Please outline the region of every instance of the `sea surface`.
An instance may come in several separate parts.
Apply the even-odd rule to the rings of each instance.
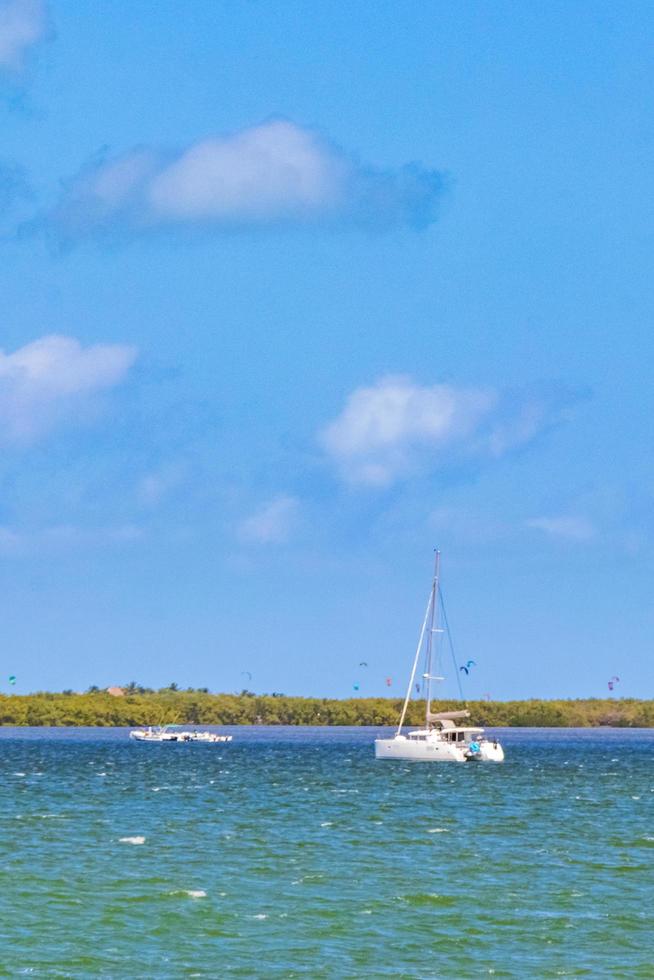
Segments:
[[[509,730],[500,732],[508,757],[503,765],[375,762],[372,741],[382,729],[238,728],[229,746],[131,744],[124,729],[0,729],[0,903],[0,977],[89,978],[441,978],[654,977],[654,730]]]

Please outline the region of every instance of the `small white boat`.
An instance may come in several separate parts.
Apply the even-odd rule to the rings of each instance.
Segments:
[[[404,703],[396,733],[392,738],[380,738],[375,740],[375,758],[380,759],[391,759],[425,761],[458,762],[481,761],[500,762],[504,761],[504,750],[497,738],[486,738],[483,728],[456,724],[460,720],[470,718],[470,713],[466,710],[439,713],[431,711],[432,682],[444,681],[440,668],[441,654],[439,640],[447,630],[447,619],[445,615],[440,588],[440,554],[437,550],[434,576]],[[412,696],[420,656],[427,637],[425,656],[425,667],[422,677],[426,695],[425,727],[404,734],[402,730],[409,702]],[[444,629],[439,624],[441,609],[443,613]],[[455,670],[457,669],[452,647],[450,643]]]
[[[208,731],[186,730],[176,725],[163,725],[161,726],[149,726],[144,729],[135,729],[130,732],[130,739],[140,742],[155,743],[173,742],[181,743],[219,744],[233,741],[231,735],[218,734]]]

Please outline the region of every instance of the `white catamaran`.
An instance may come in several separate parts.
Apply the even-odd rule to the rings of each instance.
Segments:
[[[485,737],[483,728],[468,726],[456,722],[471,716],[468,710],[437,713],[431,711],[432,682],[444,681],[444,677],[440,675],[441,649],[438,641],[447,630],[447,624],[440,587],[440,552],[436,551],[435,572],[405,699],[396,734],[390,738],[375,739],[375,758],[380,759],[453,762],[482,761],[501,762],[504,758],[504,752],[499,740]],[[426,636],[425,667],[422,677],[426,693],[426,705],[425,728],[403,734],[402,730],[409,702],[412,694],[421,653],[425,644]],[[443,627],[440,626],[442,610]]]

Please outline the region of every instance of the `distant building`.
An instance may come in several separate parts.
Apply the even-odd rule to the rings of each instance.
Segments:
[[[116,686],[109,686],[106,690],[109,695],[115,697],[121,697],[125,696],[125,692],[123,688]]]

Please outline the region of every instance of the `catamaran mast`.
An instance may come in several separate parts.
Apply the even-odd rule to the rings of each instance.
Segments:
[[[429,643],[425,677],[431,678],[431,646],[433,633],[437,631],[434,626],[434,622],[437,621],[437,613],[434,608],[438,595],[438,584],[440,568],[440,552],[436,549],[435,568],[435,573],[420,633],[408,686],[396,734],[399,735],[403,726],[409,702],[412,694],[414,681],[426,630],[428,621],[430,622]],[[429,722],[430,691],[428,687],[427,706],[427,725]]]
[[[426,710],[425,723],[427,728],[429,727],[431,707],[432,680],[439,679],[432,675],[432,667],[434,643],[434,636],[440,632],[438,624],[439,601],[440,551],[436,549],[434,574],[431,597],[431,610],[427,644],[426,665]]]

